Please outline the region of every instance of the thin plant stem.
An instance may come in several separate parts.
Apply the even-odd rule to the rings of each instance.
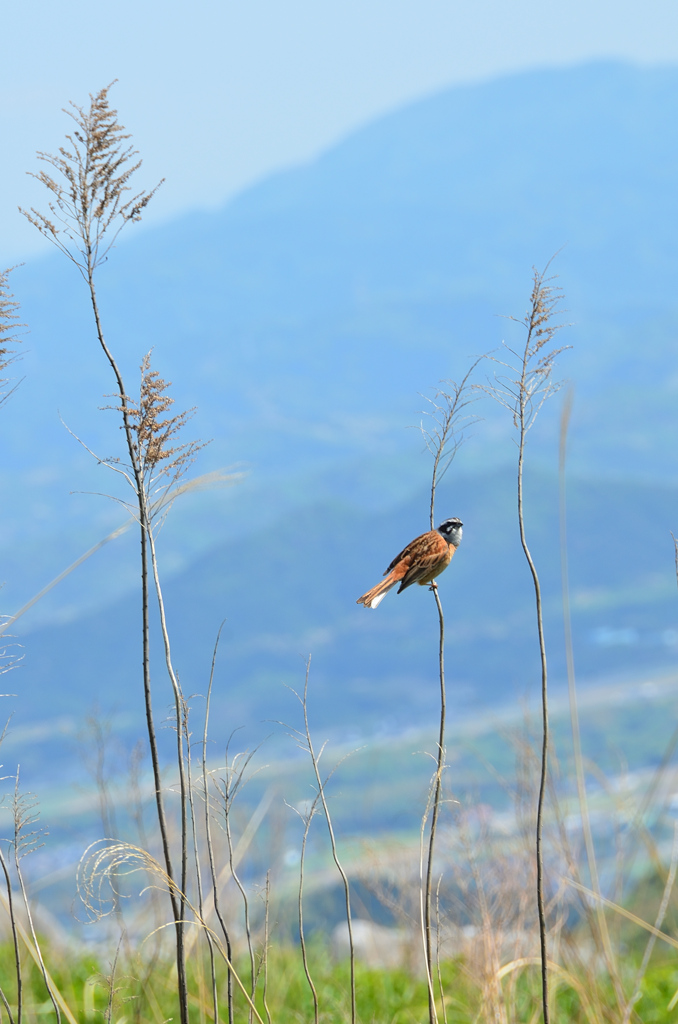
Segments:
[[[542,989],[542,1008],[544,1024],[549,1024],[547,953],[547,931],[544,901],[543,824],[547,771],[548,767],[549,729],[546,649],[543,622],[542,599],[540,581],[527,541],[525,528],[523,500],[523,474],[526,431],[525,414],[521,405],[518,471],[518,514],[521,545],[531,573],[535,596],[536,612],[541,669],[541,690],[542,734],[540,776],[537,806],[536,839],[537,889],[537,906],[538,910]]]
[[[421,429],[428,450],[433,456],[429,509],[430,529],[434,531],[435,517],[435,500],[438,487],[464,441],[463,424],[471,418],[462,412],[474,399],[468,397],[470,377],[483,357],[474,361],[460,383],[445,380],[432,401],[429,413],[431,426],[427,429],[422,422]],[[444,659],[445,630],[443,609],[436,584],[434,580],[430,588],[434,594],[439,620],[439,649],[438,653],[440,696],[439,732],[426,872],[424,888],[423,929],[428,983],[429,1021],[433,1024],[437,1021],[433,983],[434,961],[431,908],[434,853],[442,796],[442,779],[445,763],[446,693]]]
[[[426,827],[433,803],[433,796],[436,783],[435,773],[430,783],[425,810],[421,820],[419,840],[419,897],[420,931],[422,943],[427,985],[429,1018],[430,1024],[437,1024],[438,1019],[435,1001],[435,994],[432,971],[427,948],[426,915],[426,890],[424,865],[425,859],[425,843]]]
[[[325,795],[325,788],[320,775],[318,761],[312,742],[308,718],[308,688],[311,660],[309,656],[306,668],[304,691],[302,704],[306,742],[311,759],[318,790],[326,821],[334,863],[341,877],[344,890],[345,908],[349,941],[350,979],[351,1024],[356,1024],[356,988],[355,965],[355,952],[351,910],[349,880],[339,858],[334,830]]]
[[[266,1015],[267,1024],[271,1024],[271,1015],[268,1003],[268,956],[270,945],[270,871],[267,870],[265,888],[265,907],[264,930],[264,941],[262,957],[263,971],[262,998],[263,1007]]]
[[[166,665],[174,696],[175,706],[175,726],[177,734],[177,766],[179,771],[181,827],[181,863],[180,916],[176,922],[178,979],[182,992],[187,989],[184,943],[184,916],[182,907],[186,906],[188,859],[188,825],[187,821],[188,807],[186,769],[183,740],[186,703],[173,665],[162,590],[160,583],[153,530],[149,528],[147,533],[151,557],[151,565],[159,611]]]
[[[30,934],[18,920],[17,922],[17,930],[35,964],[40,968],[40,955],[33,943]],[[48,979],[51,985],[56,998],[61,1007],[63,1013],[69,1024],[79,1024],[74,1015],[70,1010],[65,1000],[48,971],[46,971]],[[4,895],[0,894],[0,903],[2,903],[7,913],[9,913],[9,908],[6,902]]]
[[[0,986],[0,1000],[5,1007],[8,1017],[10,1024],[14,1024],[14,1020],[13,1016],[11,1012],[11,1008],[4,991]],[[0,1024],[2,1024],[2,1014],[0,1009]]]
[[[661,901],[654,924],[655,931],[649,936],[640,966],[637,973],[632,994],[625,1008],[622,1024],[629,1024],[635,1005],[641,994],[641,985],[657,940],[657,933],[662,927],[672,893],[678,867],[678,822],[674,822],[674,832],[672,852],[669,870]]]
[[[438,747],[428,848],[425,884],[425,904],[424,908],[425,942],[428,975],[432,979],[434,962],[432,924],[432,885],[435,844],[442,798],[442,779],[445,763],[446,692],[445,683],[444,654],[445,631],[443,610],[437,587],[433,584],[432,588],[439,616],[439,662],[440,708]],[[429,1016],[431,1024],[437,1020],[432,982],[429,986]]]
[[[236,870],[236,866],[230,820],[230,811],[236,788],[231,783],[231,772],[227,763],[227,769],[224,781],[224,822],[228,848],[230,872],[242,897],[244,914],[245,929],[250,965],[250,1000],[253,1005],[256,989],[256,968],[254,950],[252,938],[248,895]],[[249,1018],[251,1024],[252,1011],[250,1007]],[[246,769],[247,763],[246,761],[242,771]]]
[[[173,874],[166,818],[164,806],[160,765],[152,706],[150,670],[150,641],[147,538],[150,534],[148,513],[143,479],[136,455],[131,422],[129,416],[127,396],[121,374],[116,361],[105,341],[99,311],[94,279],[94,270],[90,259],[87,270],[87,280],[99,343],[107,359],[115,377],[119,393],[121,413],[128,452],[133,470],[139,517],[142,596],[142,661],[144,696],[147,729],[155,787],[156,806],[164,859],[168,876],[173,879]],[[179,921],[182,913],[174,892],[169,890],[175,921]]]
[[[186,757],[186,765],[191,831],[199,915],[201,920],[205,921],[202,879],[201,873],[200,856],[193,789],[190,735],[188,731],[188,720],[186,715],[184,720]],[[213,940],[209,929],[203,929],[207,941],[210,959],[210,974],[214,1021],[218,1023],[219,1015],[218,992],[217,986]]]
[[[444,989],[441,970],[441,925],[440,902],[440,889],[443,875],[440,874],[436,888],[436,970],[444,1024],[448,1024]]]
[[[319,1024],[319,1004],[317,991],[310,972],[305,933],[303,911],[303,899],[304,875],[306,848],[311,822],[316,810],[319,797],[317,793],[310,810],[304,819],[304,831],[302,840],[300,860],[298,900],[298,913],[299,935],[303,967],[307,982],[312,995],[314,1011],[314,1024]]]
[[[114,960],[111,966],[111,974],[108,979],[108,997],[106,1010],[104,1011],[103,1018],[106,1024],[111,1024],[114,1006],[115,988],[115,978],[120,952],[120,948],[122,940],[122,936],[117,946]]]
[[[142,657],[145,712],[155,787],[156,807],[166,869],[170,880],[174,878],[162,789],[160,765],[152,706],[150,671],[150,647],[148,547],[150,543],[159,604],[163,602],[157,575],[153,542],[153,535],[143,475],[136,452],[127,396],[121,374],[116,361],[105,341],[98,308],[90,243],[87,244],[87,279],[99,342],[113,371],[119,391],[120,408],[138,505],[140,532],[142,600]],[[170,886],[169,891],[175,925],[177,957],[177,971],[180,1001],[181,1024],[188,1024],[188,996],[184,948],[184,931],[182,907],[175,888]],[[185,783],[182,787],[182,872],[179,892],[186,893],[186,859],[185,844],[186,826]],[[175,705],[177,709],[179,744],[182,745],[180,707],[175,688]],[[180,778],[183,784],[183,757],[179,756]],[[166,627],[163,636],[167,658]],[[173,673],[169,674],[174,685]]]
[[[14,953],[17,993],[17,1024],[22,1024],[23,1018],[23,983],[21,961],[16,923],[11,880],[5,857],[0,848],[0,863],[5,879]],[[10,1024],[14,1024],[14,1019],[4,994],[0,989],[1,996],[8,1014]]]
[[[14,852],[15,870],[28,923],[33,948],[32,952],[41,972],[49,997],[54,1009],[57,1024],[61,1022],[61,1014],[56,996],[52,986],[35,930],[34,924],[21,867],[22,856],[38,848],[40,829],[30,827],[38,821],[38,815],[35,810],[36,802],[31,799],[31,794],[21,794],[19,789],[20,781],[20,769],[18,765],[14,779],[14,789],[12,806],[14,833],[11,843]],[[1,737],[4,738],[7,725]]]
[[[58,1003],[49,978],[35,930],[27,894],[19,861],[19,854],[15,843],[16,873],[20,888],[28,922],[31,937],[41,972],[48,995],[53,1007],[57,1024],[61,1023],[61,1014]]]
[[[530,305],[524,319],[508,318],[525,328],[525,343],[518,352],[507,345],[508,361],[492,360],[506,369],[484,390],[511,413],[517,434],[518,459],[517,472],[517,506],[520,541],[533,583],[541,673],[541,708],[542,730],[540,776],[538,793],[536,829],[537,905],[539,928],[543,1022],[549,1024],[547,934],[544,894],[543,829],[549,747],[548,674],[540,579],[527,541],[524,513],[524,464],[527,435],[544,403],[560,386],[552,377],[555,361],[563,349],[551,347],[552,340],[563,325],[554,322],[561,291],[552,285],[553,277],[547,277],[551,259],[542,272],[534,271]]]
[[[208,788],[207,755],[207,738],[211,698],[216,660],[220,639],[224,624],[223,620],[218,631],[213,651],[206,703],[202,750],[202,768],[203,796],[205,808],[205,831],[212,886],[214,909],[224,937],[228,961],[232,960],[232,949],[230,936],[221,911],[218,893],[218,885],[211,828],[210,802]],[[233,983],[232,974],[229,968],[227,972],[227,1003],[229,1024],[233,1024]]]

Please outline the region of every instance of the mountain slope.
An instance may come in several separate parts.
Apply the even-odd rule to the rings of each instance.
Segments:
[[[173,382],[179,407],[199,406],[190,433],[215,440],[201,455],[196,471],[245,461],[251,474],[238,489],[191,497],[174,511],[161,537],[182,675],[191,676],[196,657],[204,666],[190,689],[201,690],[216,627],[224,615],[233,626],[223,657],[240,689],[232,719],[252,721],[280,681],[298,680],[302,655],[319,647],[314,669],[327,721],[378,728],[385,693],[397,693],[395,729],[414,714],[429,644],[424,594],[402,596],[371,620],[352,603],[404,541],[425,526],[427,464],[418,431],[408,431],[438,379],[462,375],[471,355],[520,339],[520,329],[496,314],[521,315],[529,295],[531,269],[565,245],[555,262],[567,309],[561,370],[576,386],[570,465],[581,478],[597,480],[571,543],[587,546],[583,672],[658,663],[669,651],[660,638],[671,627],[670,554],[648,553],[644,539],[675,526],[675,436],[676,212],[678,70],[601,64],[525,74],[430,97],[363,128],[310,164],[271,178],[212,215],[195,215],[137,236],[131,231],[100,273],[100,294],[108,338],[132,383],[143,353],[154,347],[154,364]],[[99,411],[113,387],[94,341],[82,280],[66,261],[48,258],[16,271],[14,285],[29,325],[21,386],[3,412],[1,549],[4,609],[12,609],[120,521],[119,508],[89,495],[115,486],[58,420],[103,456],[121,452],[115,414]],[[487,399],[449,484],[453,513],[463,504],[469,554],[456,561],[449,583],[465,608],[456,624],[462,692],[492,699],[523,682],[530,650],[529,588],[514,594],[518,572],[512,490],[503,470],[514,458],[510,416]],[[24,710],[83,711],[90,698],[134,693],[137,659],[133,629],[137,539],[131,534],[60,585],[25,623]],[[530,438],[530,466],[555,466],[558,401],[543,411]],[[552,630],[557,630],[557,554],[552,504],[535,514],[554,603]],[[331,703],[338,685],[355,697],[344,706]],[[467,579],[475,535],[481,560]],[[613,645],[624,632],[642,638],[618,649]],[[503,616],[499,601],[515,606],[516,620]],[[432,691],[419,709],[426,716],[436,703]],[[508,536],[514,561],[501,562]],[[491,509],[492,528],[479,529]],[[614,588],[627,588],[615,607]]]
[[[437,614],[428,590],[416,587],[389,595],[376,612],[356,606],[356,597],[379,579],[386,564],[405,542],[425,527],[425,494],[389,513],[368,514],[346,504],[324,502],[278,519],[244,539],[217,547],[169,580],[165,594],[176,665],[186,694],[195,694],[193,730],[198,734],[213,647],[220,622],[224,622],[212,700],[212,733],[221,745],[234,728],[246,728],[238,743],[255,742],[278,729],[272,722],[296,722],[299,710],[287,687],[302,688],[306,657],[312,654],[311,693],[313,724],[335,737],[395,734],[433,722],[437,706]],[[642,674],[671,666],[678,648],[675,589],[669,528],[678,500],[678,489],[573,480],[569,497],[569,554],[577,667],[581,680]],[[447,619],[449,707],[455,721],[482,708],[497,709],[536,695],[539,678],[533,599],[513,513],[514,475],[507,473],[459,478],[441,492],[440,509],[462,515],[465,539],[439,584]],[[86,618],[27,635],[24,662],[12,679],[19,719],[78,721],[94,707],[122,716],[120,730],[131,737],[143,734],[138,592]],[[557,492],[553,478],[529,474],[526,508],[531,546],[542,575],[552,686],[557,693],[565,678],[557,542]],[[152,657],[155,699],[160,720],[171,699],[158,642]],[[78,763],[64,759],[61,734],[32,753],[42,766],[54,743],[61,749],[62,770],[75,771]],[[629,551],[628,536],[637,538]]]

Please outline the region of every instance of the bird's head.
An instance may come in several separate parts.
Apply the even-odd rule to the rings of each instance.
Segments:
[[[436,529],[446,541],[452,544],[455,548],[459,546],[462,538],[462,530],[463,524],[460,519],[456,517],[445,519]]]

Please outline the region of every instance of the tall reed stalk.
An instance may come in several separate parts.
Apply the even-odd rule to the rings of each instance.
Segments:
[[[435,529],[435,505],[437,489],[464,440],[464,427],[468,426],[470,418],[464,410],[474,400],[470,395],[470,377],[481,359],[477,359],[460,382],[444,381],[429,403],[431,407],[427,412],[429,418],[426,427],[422,421],[421,429],[428,450],[433,457],[429,512],[431,530]],[[439,726],[436,759],[436,769],[432,785],[432,797],[425,816],[431,816],[423,896],[423,922],[425,954],[429,995],[429,1024],[436,1024],[437,1018],[433,980],[435,963],[432,917],[433,870],[435,846],[442,799],[442,785],[445,763],[446,691],[444,656],[445,640],[445,621],[436,581],[430,585],[436,604],[439,626],[438,659],[440,698]]]
[[[42,152],[37,155],[47,168],[34,175],[49,191],[48,215],[36,210],[22,211],[29,221],[74,264],[87,285],[98,343],[114,376],[127,453],[127,466],[108,461],[109,466],[125,478],[135,494],[131,508],[140,528],[142,667],[145,711],[155,789],[156,809],[176,936],[178,989],[181,1023],[188,1024],[188,1000],[184,948],[184,908],[188,855],[188,840],[183,721],[184,702],[172,664],[153,536],[153,520],[166,506],[169,492],[192,459],[196,445],[172,445],[188,414],[161,419],[173,401],[165,393],[168,385],[151,369],[148,355],[143,361],[139,402],[133,402],[125,386],[119,365],[105,338],[96,286],[97,271],[105,262],[120,232],[128,223],[138,221],[159,186],[130,196],[131,182],[141,163],[108,100],[110,85],[91,97],[89,109],[73,105],[67,112],[76,126],[56,155]],[[173,865],[162,788],[160,764],[152,705],[150,663],[149,576],[152,572],[159,607],[167,669],[174,695],[177,739],[177,757],[182,799],[180,871],[177,878]]]
[[[541,697],[542,731],[539,792],[537,802],[536,830],[537,906],[539,927],[542,994],[542,1009],[544,1024],[549,1024],[547,930],[544,893],[543,826],[548,764],[549,736],[547,656],[543,622],[543,606],[540,578],[528,544],[524,510],[524,465],[527,436],[543,404],[561,386],[552,379],[556,359],[563,349],[553,347],[553,339],[563,325],[555,322],[562,291],[553,285],[554,277],[547,277],[551,260],[542,271],[534,271],[529,307],[523,319],[507,318],[524,327],[525,339],[522,348],[514,349],[505,343],[506,359],[492,358],[503,368],[485,390],[512,414],[518,452],[517,479],[517,511],[521,546],[529,569],[534,591],[537,630],[541,672]]]

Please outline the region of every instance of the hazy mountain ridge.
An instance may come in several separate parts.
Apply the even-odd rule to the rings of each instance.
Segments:
[[[214,641],[220,624],[225,619],[212,699],[214,731],[222,743],[234,728],[246,727],[238,742],[257,742],[298,710],[287,687],[302,687],[306,656],[312,655],[313,722],[336,739],[423,727],[434,718],[437,699],[436,651],[437,619],[430,595],[419,587],[390,595],[375,613],[355,605],[356,597],[375,582],[394,553],[426,525],[424,493],[387,513],[368,513],[346,504],[325,502],[279,518],[275,528],[213,549],[167,582],[165,595],[176,663],[186,693],[205,696]],[[675,586],[669,528],[678,501],[678,489],[603,483],[572,480],[569,490],[569,554],[577,667],[581,680],[663,669],[675,662],[678,640]],[[461,477],[441,491],[440,510],[459,512],[467,524],[463,544],[440,584],[447,617],[449,700],[456,719],[485,706],[496,708],[534,694],[539,678],[530,578],[521,553],[513,511],[514,474],[504,472],[483,477]],[[29,634],[24,664],[14,677],[17,709],[57,720],[98,706],[104,712],[124,713],[127,733],[143,732],[137,592],[86,618]],[[552,683],[556,693],[565,679],[558,551],[557,492],[554,478],[530,473],[527,493],[530,543],[542,575]],[[153,651],[154,694],[160,715],[170,698],[159,643]],[[202,715],[203,699],[195,697],[196,714]],[[629,551],[628,536],[637,538]]]
[[[245,461],[252,474],[239,490],[193,497],[174,511],[162,539],[178,661],[187,679],[197,658],[202,680],[219,620],[228,617],[223,659],[232,685],[229,721],[251,720],[262,702],[276,706],[281,681],[299,681],[304,654],[313,649],[322,721],[378,723],[385,694],[403,717],[428,714],[435,704],[425,593],[406,594],[370,615],[352,604],[404,542],[425,527],[427,463],[417,431],[407,431],[436,381],[465,372],[469,357],[521,336],[496,314],[520,314],[527,304],[531,269],[566,244],[553,267],[565,292],[563,374],[577,387],[570,450],[573,476],[595,480],[569,542],[589,591],[627,588],[615,612],[582,611],[580,668],[585,675],[657,663],[674,655],[658,636],[672,627],[670,527],[676,528],[675,361],[678,139],[670,130],[678,104],[678,70],[600,64],[520,75],[431,97],[369,125],[310,164],[270,178],[213,215],[194,215],[121,242],[99,276],[106,333],[130,383],[137,379],[140,357],[154,345],[154,363],[173,383],[179,407],[199,406],[188,433],[215,439],[194,468],[198,471]],[[83,285],[73,267],[53,256],[16,271],[13,284],[31,333],[26,338],[22,385],[3,411],[2,595],[9,610],[121,521],[117,507],[72,491],[105,491],[112,484],[60,424],[59,417],[102,456],[121,451],[115,414],[99,412],[113,386],[94,339]],[[467,538],[444,586],[465,609],[452,628],[464,700],[492,699],[522,685],[532,651],[529,590],[517,563],[513,490],[501,470],[514,458],[510,417],[487,400],[445,494],[467,525]],[[18,710],[53,707],[55,714],[94,698],[136,692],[135,539],[131,534],[52,594],[44,609],[57,620],[67,603],[76,622],[29,633]],[[548,505],[531,511],[553,603],[550,631],[556,637],[559,612],[553,486]],[[556,466],[558,401],[545,410],[530,437],[530,466]],[[488,590],[516,612],[486,615]],[[614,646],[614,629],[657,639]],[[612,628],[612,643],[588,643],[591,632]],[[89,604],[109,606],[86,617]]]

